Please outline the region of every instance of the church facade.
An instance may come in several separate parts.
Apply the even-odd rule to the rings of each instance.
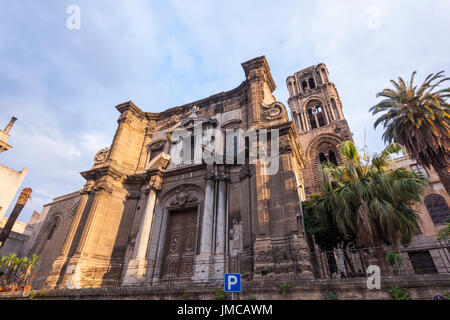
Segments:
[[[313,274],[300,203],[312,186],[310,177],[305,174],[310,160],[302,144],[306,141],[299,132],[307,134],[311,122],[299,128],[299,113],[308,115],[308,109],[299,105],[294,109],[292,104],[301,102],[301,91],[292,88],[290,103],[295,123],[290,121],[285,106],[274,98],[275,84],[264,56],[242,63],[246,79],[235,89],[158,113],[144,112],[130,101],[116,106],[119,112],[118,127],[111,145],[95,154],[93,168],[80,173],[87,181],[81,191],[60,199],[48,212],[46,220],[31,252],[39,254],[45,262],[36,271],[36,281],[49,288],[71,288],[152,285],[168,283],[211,283],[223,281],[224,272],[240,272],[245,279],[282,279],[293,275],[300,279],[312,278]],[[337,94],[334,90],[338,114],[328,106],[329,100],[318,100],[328,112],[325,119],[330,131],[346,126]],[[317,87],[324,86],[323,92],[333,92],[332,83],[316,79]],[[258,150],[259,154],[276,155],[267,161],[260,157],[252,157],[252,150]],[[205,152],[212,149],[215,160],[211,163],[203,159]],[[330,140],[336,157],[338,157],[338,144]],[[180,131],[187,133],[187,138],[175,138]],[[318,125],[322,125],[322,118],[314,110]],[[204,134],[212,129],[213,135]],[[195,130],[200,127],[200,134]]]
[[[292,122],[284,105],[274,98],[275,84],[264,56],[242,63],[245,79],[237,88],[158,113],[144,112],[130,101],[115,106],[119,113],[118,126],[111,145],[95,154],[93,167],[81,173],[87,182],[81,190],[57,198],[45,207],[45,219],[29,254],[37,254],[41,257],[35,273],[35,286],[52,289],[144,286],[148,287],[169,284],[222,283],[224,272],[240,272],[246,280],[273,280],[276,284],[294,279],[329,278],[339,271],[346,274],[345,263],[339,260],[339,252],[320,252],[312,237],[308,237],[304,228],[301,202],[317,192],[319,184],[318,167],[323,160],[341,165],[340,144],[353,138],[343,113],[341,100],[324,64],[311,66],[287,77],[286,83],[289,94],[288,104]],[[433,206],[418,207],[422,216],[421,235],[401,254],[411,273],[433,263],[437,273],[449,273],[450,258],[444,249],[436,249],[437,232],[445,224],[439,223],[431,228],[431,217],[449,213],[447,194],[438,214]],[[433,182],[432,194],[443,188],[438,180]],[[329,253],[337,258],[331,265],[327,259]]]

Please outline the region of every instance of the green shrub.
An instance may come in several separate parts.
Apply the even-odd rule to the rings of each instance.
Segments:
[[[448,300],[450,300],[450,292],[446,292],[448,293],[444,293],[443,296]]]
[[[227,294],[225,293],[223,289],[218,288],[218,289],[215,290],[214,296],[214,300],[227,300],[228,298]]]
[[[390,294],[394,300],[410,300],[410,298],[405,289],[399,287],[394,285],[391,285],[389,291]]]
[[[390,267],[392,267],[394,271],[394,273],[397,273],[399,271],[400,267],[403,262],[403,260],[400,254],[392,251],[388,251],[384,254],[386,255],[386,259]]]
[[[338,296],[336,292],[332,290],[322,290],[322,292],[328,300],[338,300]]]
[[[447,226],[439,231],[438,234],[440,240],[449,240],[450,238],[450,222],[447,222]]]
[[[278,284],[278,286],[281,290],[281,293],[284,295],[286,295],[289,289],[291,288],[292,284],[290,283],[282,283]]]
[[[189,300],[191,296],[192,295],[188,292],[184,292],[186,293],[183,293],[182,298],[184,300]]]

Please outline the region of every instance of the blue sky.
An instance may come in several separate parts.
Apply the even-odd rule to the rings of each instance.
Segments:
[[[363,146],[364,129],[369,152],[382,149],[381,130],[373,130],[373,118],[366,110],[377,102],[375,93],[390,85],[388,80],[400,76],[408,79],[412,71],[418,70],[417,80],[421,81],[429,73],[444,70],[448,76],[450,69],[449,53],[450,1],[360,1],[192,1],[125,1],[73,0],[67,1],[1,1],[0,9],[0,126],[4,127],[12,116],[19,118],[11,132],[10,144],[15,148],[0,154],[0,163],[16,170],[26,167],[30,169],[23,186],[33,187],[33,197],[18,219],[27,222],[34,210],[42,211],[42,205],[61,195],[80,189],[85,182],[78,172],[90,169],[96,151],[109,145],[116,129],[118,113],[113,106],[131,100],[144,111],[158,112],[170,107],[187,103],[237,86],[245,79],[240,63],[265,54],[277,86],[275,97],[287,106],[286,77],[305,67],[322,62],[327,64],[331,79],[336,85],[344,107],[344,112],[358,145]],[[71,30],[66,27],[68,5],[79,5],[81,12],[81,28]]]

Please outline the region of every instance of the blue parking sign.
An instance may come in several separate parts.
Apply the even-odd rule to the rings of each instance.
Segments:
[[[241,274],[237,273],[227,273],[225,274],[224,283],[224,291],[227,292],[241,292]]]

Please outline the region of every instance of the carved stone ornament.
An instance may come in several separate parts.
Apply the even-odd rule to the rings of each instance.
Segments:
[[[210,179],[214,179],[215,177],[215,173],[212,171],[207,171],[204,175],[204,179],[208,180]]]
[[[129,124],[132,122],[131,115],[132,114],[128,111],[126,112],[125,112],[119,116],[118,120],[116,121],[120,124],[124,123]]]
[[[100,181],[93,187],[94,191],[103,191],[109,193],[110,193],[113,191],[113,187],[111,183],[107,181]]]
[[[249,178],[251,174],[250,169],[250,168],[247,164],[243,166],[242,167],[239,173],[239,177],[241,181],[247,178],[248,176]]]
[[[228,175],[223,173],[219,173],[216,178],[219,181],[229,180],[229,176]]]
[[[261,102],[260,104],[262,108],[263,111],[262,115],[265,119],[269,120],[273,120],[281,117],[283,112],[283,108],[281,103],[279,102],[275,102],[269,105]]]
[[[162,180],[160,176],[156,175],[152,176],[151,175],[150,179],[147,184],[148,190],[152,189],[155,190],[160,190],[161,188]]]
[[[89,180],[89,182],[88,180],[81,191],[81,194],[85,194],[89,193],[93,190],[94,184],[95,183],[91,180]]]
[[[184,186],[180,186],[177,190],[175,197],[176,198],[169,203],[172,205],[183,205],[187,203],[194,202],[198,200],[197,197],[195,197],[191,196],[191,195],[188,188]]]
[[[108,148],[100,149],[102,150],[98,151],[94,158],[94,165],[98,165],[103,163],[106,161],[108,153],[110,149],[110,147],[106,147]]]

